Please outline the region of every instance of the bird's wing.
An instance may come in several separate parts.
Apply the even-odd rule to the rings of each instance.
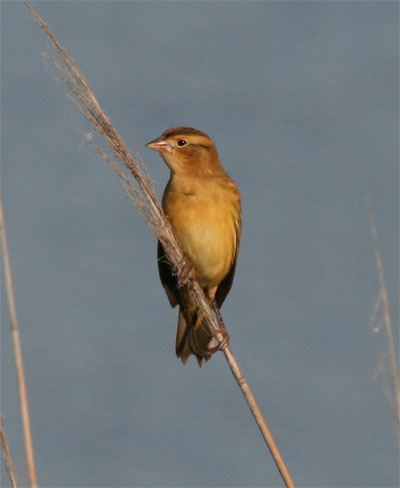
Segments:
[[[166,255],[162,244],[158,240],[157,253],[159,274],[161,282],[165,290],[170,303],[173,308],[178,304],[178,300],[176,292],[177,288],[177,279],[173,272]]]
[[[238,220],[236,224],[236,247],[234,259],[230,270],[218,287],[215,297],[216,302],[219,308],[221,307],[224,301],[232,286],[233,281],[236,269],[237,261],[239,252],[241,229],[241,219],[240,214]]]

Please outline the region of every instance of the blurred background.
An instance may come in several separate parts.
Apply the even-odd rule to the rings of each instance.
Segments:
[[[398,50],[398,2],[163,2],[61,1],[32,3],[84,73],[105,110],[134,154],[141,153],[160,196],[170,175],[160,156],[143,146],[171,126],[188,125],[206,132],[215,140],[223,164],[242,190],[243,232],[236,281],[222,309],[234,350],[298,487],[389,487],[398,485],[398,453],[394,425],[384,390],[390,377],[383,331],[373,333],[371,320],[379,289],[365,197],[369,193],[376,219],[396,339],[398,335]],[[275,487],[283,484],[222,354],[217,354],[201,370],[192,358],[184,368],[173,352],[178,311],[171,309],[159,281],[156,260],[156,240],[127,197],[119,181],[78,130],[90,131],[90,127],[55,82],[56,72],[44,62],[41,52],[53,52],[48,41],[20,2],[1,2],[2,192],[29,393],[39,484],[44,487]],[[2,293],[1,409],[22,486],[26,481],[18,396],[6,302]],[[8,486],[7,474],[2,468],[1,486]]]

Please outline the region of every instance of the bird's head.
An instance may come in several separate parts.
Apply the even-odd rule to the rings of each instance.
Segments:
[[[147,144],[146,147],[158,151],[163,158],[173,174],[177,175],[190,176],[213,175],[224,171],[220,163],[217,151],[214,143],[211,138],[201,131],[187,127],[176,127],[167,130],[158,138]]]

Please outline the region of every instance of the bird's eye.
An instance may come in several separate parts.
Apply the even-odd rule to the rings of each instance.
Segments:
[[[188,142],[184,139],[182,139],[177,142],[178,146],[182,147],[186,145],[187,143]]]

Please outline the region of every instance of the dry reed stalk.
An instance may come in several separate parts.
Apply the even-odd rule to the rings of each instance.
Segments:
[[[400,448],[400,394],[399,377],[397,367],[398,364],[396,354],[393,335],[392,324],[388,295],[384,276],[383,265],[375,222],[371,202],[370,196],[367,194],[366,199],[370,223],[370,228],[374,243],[374,247],[376,264],[380,288],[379,295],[372,318],[375,319],[378,309],[382,308],[382,316],[381,320],[384,325],[388,350],[389,361],[391,369],[392,387],[391,395],[388,395],[392,414],[394,420],[397,439],[399,448]]]
[[[9,445],[4,426],[3,419],[0,413],[0,442],[4,455],[7,470],[11,484],[12,488],[17,488],[18,484],[16,475],[10,452]]]
[[[142,163],[142,170],[131,155],[109,119],[100,106],[85,78],[76,66],[73,60],[57,40],[47,25],[26,0],[21,0],[31,12],[35,21],[45,33],[52,43],[56,50],[56,54],[50,58],[61,74],[63,83],[66,89],[68,97],[72,99],[78,109],[90,122],[95,130],[105,137],[109,154],[95,144],[96,149],[106,160],[114,171],[121,177],[123,185],[131,199],[157,237],[161,242],[176,274],[181,276],[185,263],[185,257],[177,242],[169,222],[166,218],[152,184]],[[258,406],[244,377],[228,346],[224,352],[232,372],[241,389],[262,433],[283,480],[288,488],[293,488],[294,484]],[[188,280],[185,284],[190,290],[204,315],[207,332],[221,342],[223,338],[218,332],[219,327],[202,290],[196,280]],[[129,170],[131,174],[125,174],[124,168]]]
[[[23,361],[22,350],[16,311],[13,283],[6,234],[4,218],[1,195],[0,196],[0,229],[3,258],[5,281],[9,311],[11,332],[13,343],[19,393],[23,428],[25,443],[25,448],[27,463],[28,475],[31,488],[37,488],[37,478],[35,465],[33,443],[27,392]]]

